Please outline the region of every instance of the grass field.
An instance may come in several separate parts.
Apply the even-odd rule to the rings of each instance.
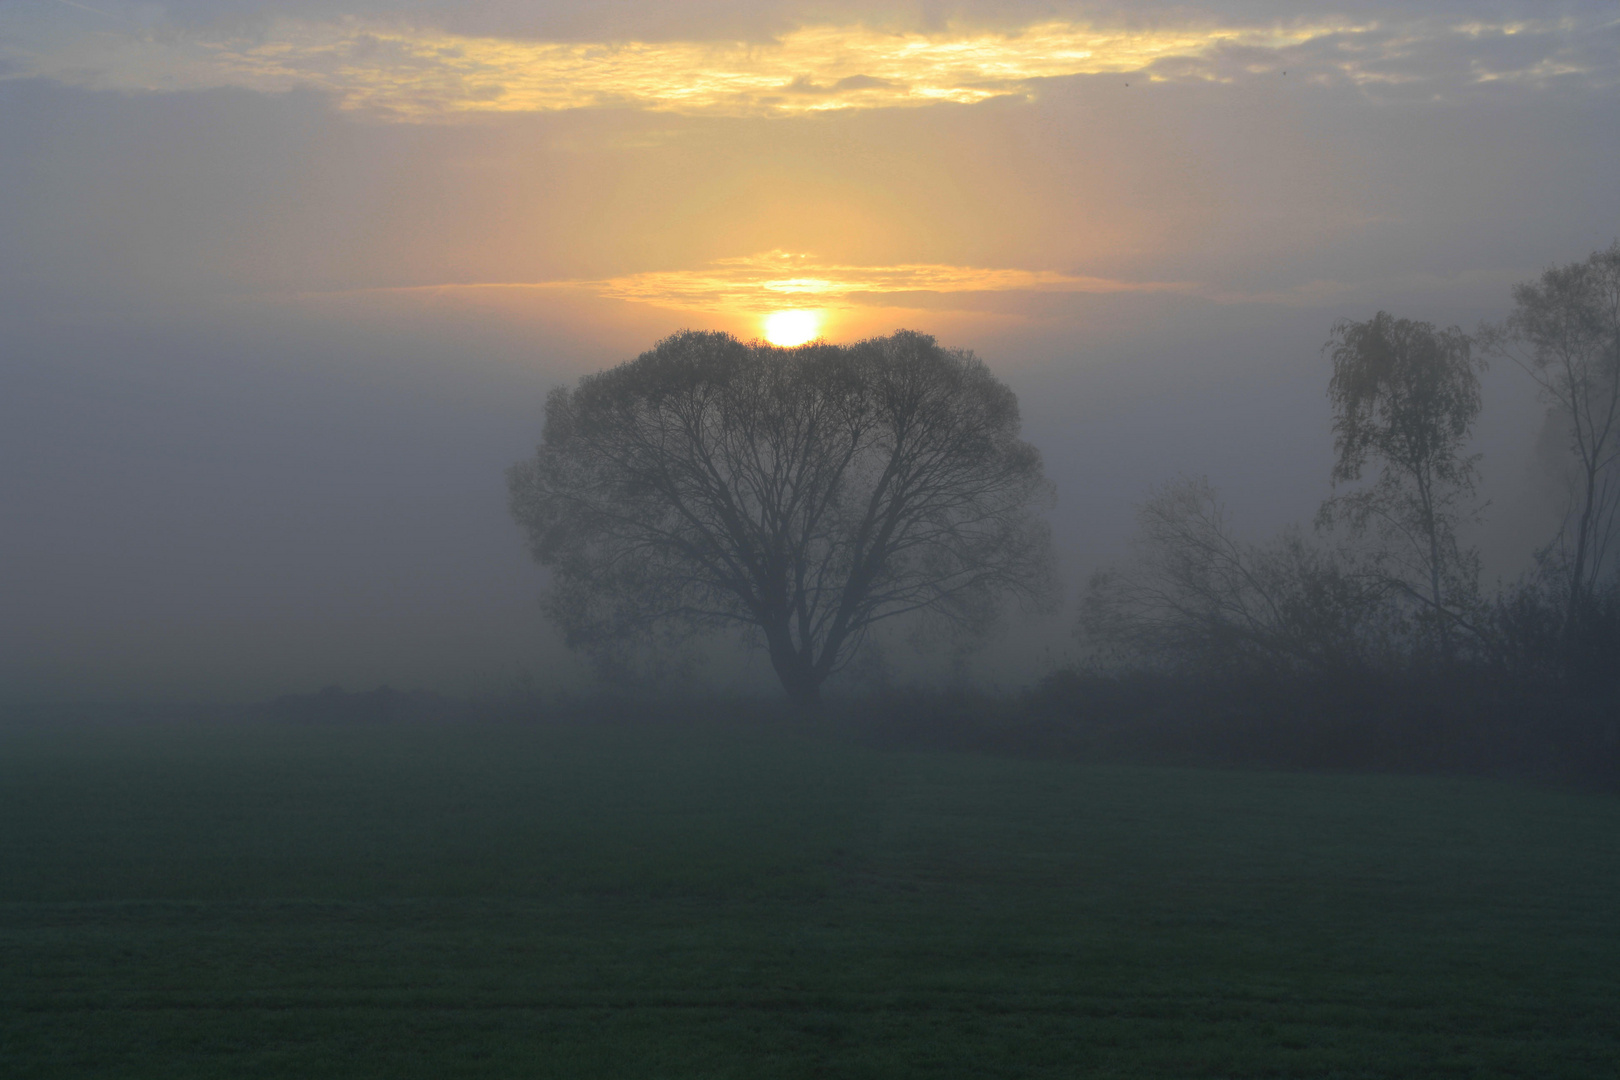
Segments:
[[[1620,1075],[1620,799],[1479,780],[1166,770],[879,750],[781,723],[304,725],[263,722],[16,725],[0,728],[0,1076],[31,1077],[902,1077],[906,1076],[1613,1077]]]

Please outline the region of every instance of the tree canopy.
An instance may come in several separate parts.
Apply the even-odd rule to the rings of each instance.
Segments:
[[[1612,561],[1612,546],[1620,526],[1620,241],[1584,261],[1546,270],[1539,279],[1514,286],[1515,311],[1501,325],[1485,327],[1482,335],[1489,351],[1509,357],[1533,377],[1566,429],[1568,447],[1575,466],[1569,512],[1554,547],[1565,582],[1565,623],[1572,630]]]
[[[1050,540],[1041,511],[1051,496],[1038,451],[1020,438],[1017,399],[978,359],[919,333],[904,331],[845,347],[818,343],[788,350],[703,331],[674,334],[635,360],[554,391],[547,401],[543,438],[536,455],[510,469],[511,510],[528,534],[532,554],[553,573],[545,606],[571,645],[607,662],[650,633],[744,625],[759,632],[784,689],[797,700],[814,701],[826,679],[849,662],[878,623],[910,613],[926,613],[968,630],[983,630],[1009,594],[1037,600],[1050,596]]]
[[[1462,453],[1481,405],[1478,371],[1482,363],[1474,356],[1470,340],[1459,328],[1437,329],[1433,324],[1395,317],[1382,310],[1364,322],[1341,320],[1325,347],[1334,365],[1328,391],[1333,405],[1336,459],[1332,474],[1334,484],[1357,481],[1371,461],[1378,462],[1378,477],[1371,486],[1331,500],[1324,508],[1324,521],[1343,516],[1357,533],[1370,529],[1380,537],[1387,581],[1423,605],[1441,653],[1450,655],[1453,623],[1458,623],[1477,586],[1477,558],[1459,548],[1457,526],[1472,510],[1466,501],[1474,490],[1476,458]]]

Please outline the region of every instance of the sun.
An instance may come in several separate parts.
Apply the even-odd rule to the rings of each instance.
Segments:
[[[766,317],[764,325],[765,337],[771,344],[782,347],[793,347],[816,339],[819,335],[821,319],[818,312],[806,310],[777,311]]]

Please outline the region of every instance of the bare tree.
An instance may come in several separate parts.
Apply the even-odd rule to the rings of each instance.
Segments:
[[[1381,311],[1365,322],[1340,320],[1324,348],[1334,365],[1328,393],[1333,405],[1336,460],[1332,473],[1333,486],[1360,480],[1370,460],[1379,462],[1379,476],[1371,486],[1332,498],[1323,506],[1319,521],[1327,525],[1343,519],[1355,535],[1376,534],[1387,582],[1419,604],[1442,658],[1454,655],[1453,627],[1474,628],[1466,613],[1477,600],[1478,558],[1458,543],[1457,526],[1472,516],[1477,457],[1461,454],[1481,405],[1478,372],[1484,364],[1473,355],[1470,339],[1456,327],[1438,331],[1433,324],[1400,319]]]
[[[1217,494],[1207,480],[1183,478],[1155,490],[1138,510],[1138,532],[1132,542],[1133,558],[1125,567],[1095,574],[1081,603],[1079,636],[1099,650],[1153,663],[1218,671],[1333,672],[1364,669],[1382,663],[1398,648],[1399,620],[1385,601],[1388,589],[1377,575],[1366,574],[1342,553],[1317,545],[1294,529],[1261,546],[1234,538]]]
[[[1480,337],[1488,351],[1506,357],[1530,374],[1567,429],[1569,450],[1576,468],[1569,510],[1555,544],[1566,580],[1563,621],[1567,630],[1574,627],[1604,574],[1620,515],[1620,244],[1619,240],[1608,249],[1593,253],[1586,261],[1546,270],[1539,280],[1514,286],[1515,311],[1500,325],[1483,327]]]
[[[939,347],[930,336],[903,331],[844,348],[820,343],[790,350],[740,342],[721,333],[682,332],[637,359],[551,393],[539,452],[509,471],[512,513],[527,530],[533,556],[553,571],[547,607],[569,642],[602,660],[648,632],[743,626],[758,630],[785,691],[798,701],[815,702],[826,679],[851,660],[876,623],[921,611],[982,631],[1007,593],[1038,601],[1051,595],[1049,531],[1038,511],[1051,497],[1038,452],[1020,439],[1016,396],[969,353]]]

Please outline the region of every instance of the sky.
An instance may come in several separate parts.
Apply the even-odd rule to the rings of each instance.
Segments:
[[[1620,11],[1611,3],[934,3],[615,0],[600,2],[2,0],[0,26],[0,699],[255,699],[334,683],[495,693],[521,679],[557,686],[581,676],[538,613],[543,580],[506,511],[504,468],[533,450],[548,389],[629,358],[682,327],[761,336],[772,314],[803,311],[834,342],[913,328],[976,352],[1019,394],[1026,428],[1057,488],[1054,528],[1067,592],[1126,551],[1135,503],[1177,474],[1208,475],[1249,537],[1310,520],[1326,489],[1332,449],[1323,345],[1335,320],[1391,313],[1466,329],[1508,313],[1513,284],[1609,245],[1620,231]],[[1480,535],[1489,574],[1513,574],[1552,528],[1535,449],[1544,414],[1522,372],[1489,371],[1477,440],[1493,526]],[[1065,612],[989,649],[983,677],[1017,683],[1072,653]]]

